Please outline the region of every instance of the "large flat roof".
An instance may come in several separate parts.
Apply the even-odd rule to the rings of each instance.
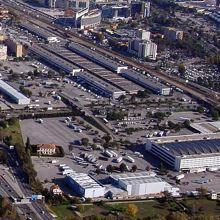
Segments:
[[[214,133],[219,131],[220,129],[220,122],[218,121],[214,122],[203,122],[195,123],[191,123],[190,126],[195,129],[201,133],[205,134],[205,133],[209,134],[207,133]]]
[[[45,29],[39,27],[33,24],[27,23],[21,23],[19,26],[22,28],[27,30],[31,32],[36,34],[45,39],[47,39],[51,37],[57,37],[56,35],[52,33]]]
[[[0,80],[0,90],[3,90],[4,93],[4,90],[8,92],[7,93],[15,97],[16,98],[21,100],[22,99],[28,99],[29,101],[29,98],[28,98],[14,88],[7,83],[2,80]]]
[[[212,140],[197,140],[191,141],[177,142],[160,144],[158,145],[163,148],[170,153],[175,156],[191,156],[196,155],[220,153],[220,139],[214,139]]]
[[[67,176],[72,179],[79,185],[83,188],[85,189],[92,188],[103,188],[103,186],[96,181],[87,174],[83,173],[71,173],[73,174],[68,174]]]
[[[131,185],[145,183],[149,183],[164,182],[161,178],[157,177],[155,173],[153,172],[146,172],[147,171],[143,172],[133,173],[117,174],[111,175],[111,178],[116,179],[114,180],[120,181],[127,185]]]
[[[135,80],[139,81],[142,84],[143,83],[149,86],[150,87],[157,89],[158,89],[162,90],[160,89],[171,88],[167,86],[166,86],[163,84],[143,74],[133,70],[129,69],[125,70],[122,70],[121,72],[122,76],[126,76],[126,75],[134,79]]]
[[[97,62],[102,65],[109,67],[113,70],[116,71],[119,69],[117,68],[127,68],[127,66],[119,63],[91,49],[77,43],[70,43],[68,46],[68,48],[81,55],[86,57],[87,58]]]
[[[52,53],[41,47],[37,45],[34,45],[28,49],[32,50],[31,51],[38,55],[42,58],[42,57],[46,59],[46,61],[52,63],[57,66],[64,67],[70,71],[76,70],[80,71],[80,68],[65,60]]]
[[[82,76],[80,77],[85,78],[89,80],[90,81],[91,81],[98,86],[102,87],[100,88],[104,88],[108,91],[113,92],[111,93],[117,92],[121,92],[123,91],[114,86],[95,76],[85,71],[81,71],[83,72],[76,73],[75,76]]]

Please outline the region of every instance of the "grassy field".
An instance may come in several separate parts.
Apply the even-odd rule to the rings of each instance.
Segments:
[[[63,220],[65,218],[63,217],[69,218],[74,216],[74,214],[72,210],[71,211],[71,206],[69,205],[60,205],[56,206],[51,206],[47,207],[58,217],[55,219],[59,220]]]
[[[197,212],[208,214],[215,216],[220,216],[220,203],[217,202],[217,201],[205,199],[189,199],[184,202],[187,206],[188,207],[195,210]]]
[[[108,203],[100,206],[96,205],[88,205],[90,206],[84,205],[84,212],[80,214],[83,216],[89,216],[93,215],[106,216],[111,217],[111,219],[118,219],[113,213],[119,213],[119,216],[123,216],[126,217],[124,213],[128,204],[135,204],[138,208],[138,212],[137,217],[141,219],[145,217],[152,217],[156,215],[167,216],[171,210],[177,210],[178,205],[174,202],[164,203],[160,203],[156,201],[126,202],[112,204]],[[190,209],[195,209],[195,215],[205,213],[203,214],[215,216],[220,216],[220,205],[218,205],[218,202],[205,199],[189,199],[182,202]],[[50,206],[50,209],[58,216],[57,219],[60,220],[64,217],[72,217],[75,215],[68,205],[61,205],[57,206]]]
[[[8,136],[12,136],[12,144],[18,143],[23,144],[22,134],[21,133],[19,121],[18,120],[12,125],[8,125],[8,127],[0,130],[2,138],[3,137]]]

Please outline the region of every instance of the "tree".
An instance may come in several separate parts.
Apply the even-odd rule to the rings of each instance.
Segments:
[[[178,70],[180,74],[185,74],[186,70],[185,66],[183,66],[185,65],[181,63],[180,65],[179,63]]]
[[[13,117],[9,119],[8,122],[9,125],[14,125],[17,121],[18,120],[14,117]]]
[[[110,135],[106,135],[101,138],[107,143],[109,143],[111,139],[111,136]]]
[[[127,167],[126,164],[122,163],[121,163],[119,167],[120,171],[123,172],[127,171]]]
[[[138,212],[138,207],[136,205],[132,204],[128,204],[128,205],[125,211],[126,215],[133,217],[133,218],[136,217],[136,216]]]
[[[26,144],[26,149],[30,149],[31,148],[30,139],[31,138],[27,137]]]
[[[189,218],[186,213],[182,212],[174,212],[170,213],[167,217],[167,220],[189,220]]]
[[[87,138],[82,138],[81,141],[82,145],[86,147],[86,145],[87,147],[89,143],[89,139]]]
[[[0,121],[0,127],[2,127],[4,129],[8,127],[8,125],[7,121]]]
[[[201,187],[196,189],[198,192],[200,197],[203,198],[207,195],[207,188],[205,187]]]
[[[137,170],[137,166],[135,165],[134,164],[131,168],[131,171],[134,172]]]
[[[201,106],[199,106],[198,105],[197,110],[200,114],[204,113],[205,109]]]
[[[107,172],[112,173],[114,170],[113,166],[110,164],[106,167]]]
[[[78,211],[81,213],[83,213],[85,210],[84,205],[80,204],[77,206]]]
[[[211,110],[211,115],[212,119],[217,121],[219,118],[219,114],[218,110],[214,109]]]

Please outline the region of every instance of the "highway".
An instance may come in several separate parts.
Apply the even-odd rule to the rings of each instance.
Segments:
[[[94,44],[84,37],[77,34],[72,30],[66,30],[62,27],[54,24],[54,18],[28,5],[17,0],[17,1],[8,0],[4,1],[0,0],[1,3],[7,6],[15,11],[27,20],[43,28],[47,29],[56,34],[63,37],[63,38],[67,37],[68,40],[79,43],[83,45],[88,47],[92,47],[96,48],[96,51],[124,62],[129,66],[135,67],[139,69],[159,78],[163,81],[170,84],[175,86],[183,90],[191,95],[196,98],[203,101],[212,106],[220,109],[219,94],[214,92],[207,92],[205,88],[202,88],[192,83],[186,83],[184,80],[174,76],[170,76],[165,73],[161,71],[157,71],[146,65],[116,52],[109,49],[105,47],[101,47],[100,45]],[[28,12],[24,15],[23,11]]]
[[[17,191],[13,188],[12,183],[13,180],[9,181],[7,180],[6,182],[6,176],[0,175],[0,186],[2,192],[10,198],[19,198],[23,196],[27,197],[31,197],[34,193],[31,189],[30,185],[26,183],[26,174],[25,174],[20,166],[16,164],[16,161],[19,161],[16,154],[14,150],[9,150],[9,148],[1,143],[0,147],[6,151],[8,156],[8,165],[15,179],[15,185],[17,182],[17,184],[20,189],[21,190]],[[33,203],[27,204],[16,204],[17,209],[18,207],[18,212],[24,216],[30,218],[34,220],[52,220],[54,219],[46,209],[43,204],[40,203],[36,201],[31,202]]]

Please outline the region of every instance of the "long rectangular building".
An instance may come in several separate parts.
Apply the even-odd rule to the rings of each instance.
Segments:
[[[126,70],[122,70],[121,73],[122,76],[138,84],[143,87],[152,91],[157,94],[164,95],[170,95],[171,89],[171,88],[166,86],[159,82],[143,74],[133,70],[128,69]]]
[[[30,51],[46,61],[47,62],[56,67],[70,74],[73,74],[77,72],[81,72],[79,71],[83,70],[76,66],[71,63],[70,63],[54,54],[41,47],[37,45],[33,45],[33,46],[29,48]]]
[[[145,172],[131,173],[121,174],[117,174],[111,175],[111,179],[113,184],[120,187],[128,192],[128,196],[136,197],[141,196],[153,196],[158,195],[166,191],[173,192],[171,193],[176,193],[180,189],[174,188],[169,184],[160,178],[153,172],[149,172],[143,171]]]
[[[57,42],[59,42],[59,37],[45,29],[39,27],[33,24],[29,23],[21,23],[19,26],[24,29],[30,32],[31,33],[36,35],[50,43]]]
[[[68,46],[69,49],[78,54],[91,60],[96,63],[97,63],[102,66],[108,69],[117,73],[119,73],[123,70],[128,68],[127,66],[119,63],[107,57],[102,55],[91,49],[77,43],[69,43]]]
[[[15,102],[18,104],[25,105],[31,104],[30,103],[30,99],[25,96],[21,93],[8,84],[2,80],[0,80],[0,91],[4,94],[8,96],[10,98]]]
[[[88,175],[84,173],[74,173],[67,175],[65,179],[70,188],[74,190],[74,192],[75,192],[81,196],[87,198],[92,198],[103,197],[105,193],[105,187],[103,186]]]
[[[130,94],[135,94],[139,91],[144,89],[144,88],[124,78],[118,74],[115,73],[87,59],[68,49],[63,46],[57,45],[44,45],[43,47],[65,60],[86,70],[90,73],[97,77],[118,88]]]
[[[220,168],[220,139],[210,139],[206,140],[196,140],[176,142],[166,143],[157,143],[153,141],[148,140],[146,143],[146,150],[149,151],[167,164],[171,166],[174,170],[181,171],[199,172],[200,170],[203,171],[210,168]]]
[[[114,86],[95,76],[85,71],[81,72],[79,72],[74,75],[79,83],[87,84],[92,91],[94,91],[103,96],[115,99],[118,99],[121,95],[125,95],[126,93],[126,92],[121,90]]]

